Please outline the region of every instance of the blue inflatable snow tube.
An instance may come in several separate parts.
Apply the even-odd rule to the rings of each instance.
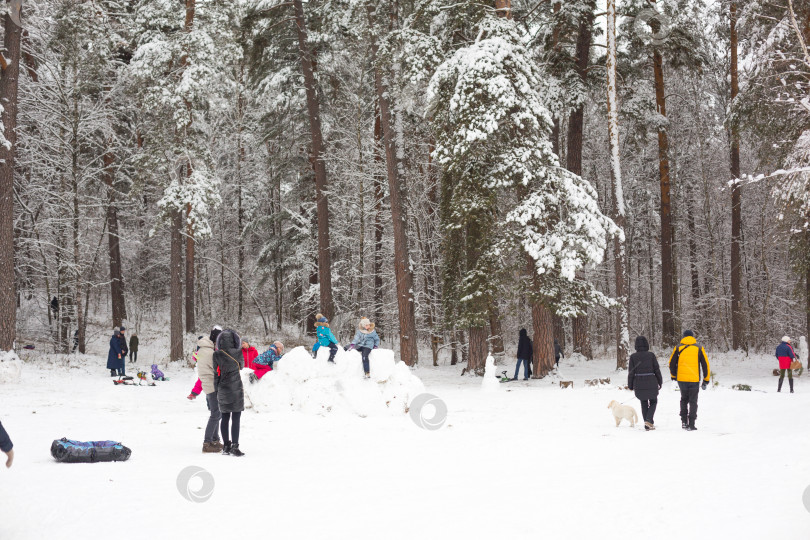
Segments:
[[[99,441],[81,442],[63,438],[58,440],[54,440],[51,447],[51,454],[56,461],[67,463],[88,463],[118,461],[125,461],[131,456],[131,449],[118,442],[110,441]]]

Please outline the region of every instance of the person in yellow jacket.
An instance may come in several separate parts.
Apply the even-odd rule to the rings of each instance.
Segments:
[[[705,390],[710,380],[710,367],[707,355],[704,348],[697,345],[693,331],[685,330],[680,344],[674,348],[669,361],[671,379],[677,381],[681,392],[680,409],[680,415],[682,422],[682,428],[688,431],[696,430],[695,423],[697,416],[697,406],[699,388]]]

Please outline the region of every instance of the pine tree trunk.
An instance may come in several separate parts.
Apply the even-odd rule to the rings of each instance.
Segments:
[[[566,161],[566,169],[582,177],[582,163],[584,120],[584,105],[570,112],[567,138]],[[594,15],[589,9],[580,20],[576,48],[576,67],[577,73],[584,85],[590,58],[590,50],[592,42],[592,30]],[[573,319],[573,351],[582,354],[590,361],[593,356],[588,330],[589,326],[587,314],[583,314]],[[581,279],[584,276],[580,272],[577,277]]]
[[[236,172],[237,194],[237,215],[238,233],[237,237],[238,247],[238,266],[237,273],[239,281],[238,286],[238,299],[237,320],[242,321],[244,302],[244,268],[245,256],[243,238],[244,218],[242,184],[242,163],[245,156],[245,152],[242,141],[242,135],[244,111],[244,96],[242,90],[241,78],[243,77],[243,66],[240,66],[240,78],[238,90],[237,105],[237,131]]]
[[[565,350],[566,343],[565,320],[564,318],[557,315],[553,313],[554,338],[558,343],[560,345],[561,349]]]
[[[627,369],[629,344],[627,283],[628,277],[624,233],[626,226],[626,219],[620,158],[619,119],[616,68],[617,57],[616,42],[616,9],[615,0],[607,0],[607,108],[611,171],[611,179],[613,187],[614,221],[621,233],[614,237],[615,296],[618,302],[617,311],[616,339],[617,349],[617,369]]]
[[[374,179],[374,239],[374,303],[375,321],[380,325],[383,317],[383,278],[382,274],[383,260],[383,237],[384,233],[383,220],[383,203],[384,193],[383,178],[375,172]],[[382,132],[379,111],[377,107],[374,126],[375,152],[375,160],[379,169],[384,167]]]
[[[686,196],[688,208],[687,215],[687,225],[689,233],[690,272],[691,284],[691,299],[696,310],[699,309],[701,292],[700,289],[698,263],[698,249],[696,239],[696,230],[694,214],[695,210],[692,190],[690,189]]]
[[[503,358],[505,350],[502,328],[500,318],[500,312],[496,303],[491,303],[489,312],[490,340],[491,341],[492,353],[496,360]]]
[[[392,116],[389,104],[389,93],[383,78],[382,69],[378,64],[375,68],[375,84],[380,113],[380,117],[386,161],[386,166],[392,215],[394,239],[394,260],[400,333],[400,357],[409,367],[418,363],[418,346],[413,293],[413,276],[409,261],[409,248],[406,227],[406,215],[402,192],[402,180],[400,176],[400,164],[392,123]],[[376,63],[377,54],[379,45],[375,34],[371,42],[372,62]],[[373,28],[374,6],[368,5],[368,15]]]
[[[9,148],[0,145],[0,350],[6,351],[14,349],[16,333],[16,309],[17,305],[14,257],[15,253],[14,232],[14,164],[17,136],[18,81],[19,75],[21,28],[14,23],[7,12],[4,17],[4,54],[7,60],[7,66],[0,77],[0,102],[3,106],[2,119],[5,139],[11,144]]]
[[[184,355],[183,348],[183,286],[182,282],[183,266],[182,256],[183,248],[183,211],[174,208],[171,213],[171,240],[170,263],[170,361],[182,360]]]
[[[186,221],[187,219],[185,245],[186,249],[185,266],[185,310],[186,332],[191,333],[195,333],[195,299],[194,295],[195,291],[195,242],[193,234],[193,225],[190,221],[191,217],[191,206],[189,205],[186,212]]]
[[[495,0],[495,5],[497,16],[512,19],[512,4],[511,0]]]
[[[665,346],[673,345],[676,340],[674,317],[674,289],[672,248],[674,237],[672,224],[671,205],[671,188],[669,158],[669,144],[666,128],[662,127],[658,132],[658,147],[660,192],[661,196],[660,207],[661,237],[662,289],[662,340]],[[663,66],[663,58],[660,52],[655,48],[653,55],[656,102],[657,111],[661,116],[666,117],[666,108]]]
[[[731,147],[730,162],[731,174],[733,183],[731,187],[731,220],[732,224],[731,233],[731,292],[732,330],[732,346],[734,350],[745,349],[744,324],[742,308],[742,272],[741,247],[742,222],[741,207],[741,187],[738,181],[741,175],[740,166],[740,136],[737,121],[731,121]],[[732,104],[739,93],[738,69],[737,4],[735,0],[730,5],[730,31],[731,61],[730,65],[731,89],[731,98]]]
[[[299,48],[298,50],[304,82],[311,137],[311,153],[310,160],[315,175],[318,230],[318,277],[320,289],[320,310],[328,318],[332,318],[334,314],[331,274],[331,260],[328,201],[326,192],[327,188],[327,176],[324,158],[324,146],[320,113],[320,104],[314,74],[313,52],[307,42],[307,27],[301,0],[293,0]]]
[[[466,373],[483,376],[485,371],[486,359],[489,353],[489,349],[487,339],[489,331],[487,326],[469,327],[469,355],[467,361]]]
[[[110,150],[103,155],[103,165],[102,180],[108,186],[109,194],[106,211],[108,227],[108,243],[111,297],[113,326],[119,327],[127,317],[125,302],[119,231],[114,183],[114,175],[113,168],[114,156]]]
[[[551,311],[540,301],[532,301],[533,353],[533,362],[532,377],[536,379],[543,378],[552,370],[555,363],[553,340],[553,321]]]

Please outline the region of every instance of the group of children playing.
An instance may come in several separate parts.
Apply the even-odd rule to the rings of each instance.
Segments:
[[[380,340],[375,328],[375,324],[371,322],[368,318],[362,317],[359,323],[354,338],[350,344],[344,347],[344,350],[357,349],[361,354],[365,378],[370,378],[370,366],[369,357],[371,350],[378,348]],[[315,322],[317,340],[313,347],[313,355],[317,355],[317,352],[320,347],[327,347],[330,349],[329,362],[334,362],[334,358],[339,344],[337,339],[334,335],[329,326],[329,321],[324,315],[320,313],[316,315],[316,324]]]
[[[277,340],[261,355],[247,340],[243,340],[241,346],[245,367],[253,370],[250,380],[256,382],[273,369],[273,364],[283,357],[284,344]],[[369,357],[372,350],[378,348],[380,344],[380,339],[374,324],[367,317],[361,317],[353,341],[343,348],[347,351],[355,348],[361,355],[365,378],[370,378],[370,364]],[[321,346],[331,349],[328,361],[333,363],[339,344],[338,340],[330,329],[328,319],[320,312],[316,316],[316,340],[312,350],[314,357]],[[202,391],[202,382],[198,378],[187,399],[192,400],[199,396]],[[193,358],[196,363],[196,351]]]

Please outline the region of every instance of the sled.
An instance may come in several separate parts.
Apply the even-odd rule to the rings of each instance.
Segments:
[[[116,380],[113,380],[114,385],[135,385],[135,383],[133,377],[129,376],[123,376]]]
[[[123,445],[119,442],[109,441],[98,441],[82,442],[64,438],[57,440],[53,440],[51,448],[51,454],[56,461],[64,463],[87,463],[121,461],[126,461],[131,456],[131,449]]]

